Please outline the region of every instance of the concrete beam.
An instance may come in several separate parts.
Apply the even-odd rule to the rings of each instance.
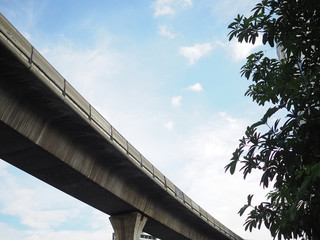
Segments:
[[[112,216],[109,218],[114,230],[116,238],[116,240],[139,240],[139,238],[146,223],[147,219],[147,218],[137,212],[131,212],[133,213],[129,213],[118,215]]]

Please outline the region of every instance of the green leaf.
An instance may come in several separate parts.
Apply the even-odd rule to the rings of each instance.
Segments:
[[[264,45],[267,43],[268,39],[268,33],[264,33],[263,36],[262,41]]]
[[[240,212],[238,212],[240,216],[242,216],[244,212],[245,212],[248,207],[248,205],[246,204],[238,211]]]
[[[253,194],[249,194],[247,197],[247,202],[250,207],[251,203],[251,202],[254,195]]]
[[[254,45],[256,40],[256,36],[252,36],[251,40],[252,38],[252,44]]]
[[[237,163],[238,162],[234,160],[232,161],[225,167],[225,171],[228,171],[229,170],[232,175],[234,174],[236,167]]]
[[[268,38],[268,42],[271,47],[274,47],[274,39],[273,35],[269,35]]]
[[[266,123],[269,118],[275,113],[279,110],[279,107],[275,106],[277,107],[273,107],[269,108],[261,120],[262,123]]]

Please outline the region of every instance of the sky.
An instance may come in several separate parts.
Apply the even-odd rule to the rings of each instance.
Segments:
[[[258,106],[244,94],[250,82],[240,76],[240,69],[248,55],[254,51],[263,50],[266,54],[276,57],[275,49],[263,46],[259,41],[254,45],[228,41],[228,25],[238,13],[248,15],[257,1],[223,0],[157,0],[153,1],[71,0],[0,0],[0,11],[57,70],[137,149],[156,167],[178,187],[209,213],[223,224],[245,239],[260,240],[273,239],[266,229],[250,232],[244,230],[245,217],[240,217],[237,213],[246,202],[247,195],[253,193],[255,203],[262,201],[266,193],[259,185],[260,173],[253,173],[244,181],[241,173],[231,175],[224,171],[247,126],[261,118],[265,109]],[[112,228],[106,215],[0,160],[0,225],[1,239],[10,240],[66,239],[71,240],[111,240]]]

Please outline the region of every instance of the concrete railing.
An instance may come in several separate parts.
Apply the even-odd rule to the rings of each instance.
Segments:
[[[243,240],[209,214],[185,194],[167,178],[154,166],[115,129],[89,102],[79,94],[75,88],[66,80],[59,73],[5,18],[4,16],[0,14],[0,40],[12,50],[25,65],[32,72],[45,84],[49,87],[84,119],[90,123],[96,130],[121,151],[127,155],[128,159],[132,162],[159,185],[169,194],[191,211],[205,221],[210,225],[230,238],[237,240]]]

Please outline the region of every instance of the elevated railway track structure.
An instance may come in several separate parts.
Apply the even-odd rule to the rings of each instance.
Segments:
[[[105,213],[111,216],[110,220],[120,239],[135,239],[134,234],[121,236],[121,227],[125,226],[126,231],[138,231],[140,236],[141,230],[161,239],[228,240],[241,240],[243,239],[218,221],[197,204],[168,179],[154,166],[111,125],[90,103],[86,101],[66,79],[58,73],[38,51],[0,14],[0,158],[45,182]],[[128,230],[133,223],[133,230]]]

